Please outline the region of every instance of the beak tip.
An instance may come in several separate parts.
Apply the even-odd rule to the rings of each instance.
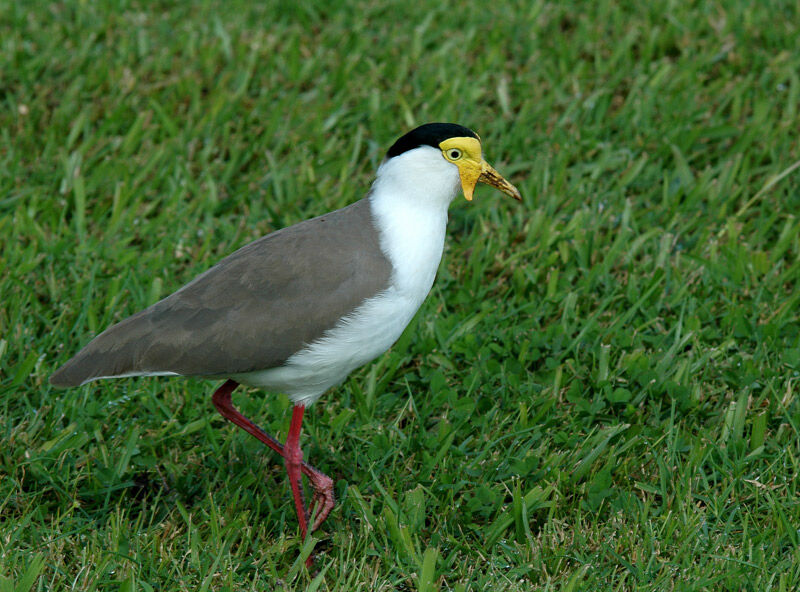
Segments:
[[[501,191],[513,199],[519,202],[523,201],[521,193],[515,186],[509,184],[509,186],[501,189]]]
[[[483,169],[481,174],[478,179],[478,182],[482,182],[494,187],[517,201],[522,202],[522,198],[521,194],[517,188],[505,179],[487,163],[484,162],[482,166]]]

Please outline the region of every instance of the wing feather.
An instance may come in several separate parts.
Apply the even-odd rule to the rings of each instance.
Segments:
[[[50,377],[55,386],[74,386],[99,378],[148,374],[223,375],[266,369],[280,365],[295,352],[333,328],[341,317],[355,309],[362,301],[388,287],[393,267],[381,250],[379,235],[371,215],[369,202],[366,198],[345,208],[272,233],[238,250],[173,294],[102,332]]]

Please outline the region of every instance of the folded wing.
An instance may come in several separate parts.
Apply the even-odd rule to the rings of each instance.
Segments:
[[[280,365],[295,352],[317,339],[366,299],[388,287],[393,267],[380,248],[379,236],[372,219],[368,200],[364,199],[345,208],[270,234],[238,250],[176,292],[144,310],[105,330],[51,376],[50,381],[55,386],[75,386],[100,378],[151,374],[224,375],[266,369]]]

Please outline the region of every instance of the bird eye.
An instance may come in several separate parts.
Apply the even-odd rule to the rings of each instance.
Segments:
[[[458,149],[454,148],[447,150],[447,155],[450,160],[455,160],[459,159],[462,155],[462,152]]]

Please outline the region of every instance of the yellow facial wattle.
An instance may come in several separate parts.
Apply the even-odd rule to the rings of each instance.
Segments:
[[[515,199],[521,202],[521,195],[519,191],[483,159],[480,140],[472,137],[452,137],[438,144],[445,159],[453,163],[458,167],[461,184],[464,196],[468,201],[472,200],[475,187],[479,181],[494,187]]]

